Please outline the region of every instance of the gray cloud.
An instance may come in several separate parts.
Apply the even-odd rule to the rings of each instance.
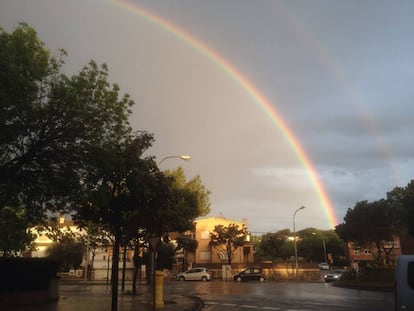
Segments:
[[[199,39],[234,66],[273,106],[292,131],[311,160],[331,200],[340,222],[348,209],[358,201],[380,199],[393,187],[406,185],[414,174],[413,124],[411,119],[414,44],[411,37],[413,3],[407,2],[396,5],[390,2],[366,1],[331,2],[322,0],[310,3],[294,0],[287,2],[261,0],[255,3],[235,1],[187,1],[151,2],[130,0],[170,21]],[[263,232],[292,227],[292,214],[298,206],[307,205],[297,219],[298,229],[310,226],[324,229],[332,226],[307,171],[278,126],[249,94],[220,66],[169,31],[163,29],[134,13],[99,0],[61,2],[41,0],[35,2],[3,0],[0,5],[0,26],[10,31],[22,20],[34,27],[52,51],[63,48],[70,53],[65,67],[69,75],[75,73],[91,59],[109,64],[111,80],[119,83],[122,91],[130,93],[136,103],[131,121],[134,128],[147,130],[155,134],[156,142],[150,152],[160,159],[166,155],[187,153],[193,157],[190,162],[165,161],[162,169],[174,168],[181,164],[189,178],[198,174],[212,193],[212,214],[238,219],[247,218],[251,232]]]

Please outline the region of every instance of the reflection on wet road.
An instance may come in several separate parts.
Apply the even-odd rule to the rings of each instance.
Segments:
[[[351,311],[388,311],[392,310],[392,293],[339,288],[322,282],[316,283],[290,283],[268,282],[262,283],[250,282],[252,283],[225,282],[218,280],[204,283],[200,282],[172,283],[166,289],[178,293],[197,296],[201,298],[205,304],[204,310],[212,311],[221,310],[288,310],[292,311],[299,310],[314,310],[325,311],[330,310]]]

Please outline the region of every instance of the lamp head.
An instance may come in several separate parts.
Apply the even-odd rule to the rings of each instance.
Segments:
[[[179,157],[183,160],[186,160],[187,161],[191,159],[191,156],[187,155],[182,155]]]

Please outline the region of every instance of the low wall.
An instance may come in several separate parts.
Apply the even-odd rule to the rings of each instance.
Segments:
[[[52,260],[35,258],[14,258],[4,257],[0,259],[0,269],[1,273],[0,282],[0,307],[8,305],[35,304],[59,299],[59,289],[58,291],[59,278],[56,276],[59,264],[58,262]]]
[[[258,263],[256,264],[250,264],[250,266],[255,267],[262,268],[265,275],[268,281],[281,281],[296,280],[295,275],[295,268],[290,263],[286,264]],[[307,266],[303,267],[298,267],[298,273],[297,280],[306,281],[318,281],[321,279],[320,274],[320,269],[312,266]],[[209,269],[212,273],[215,279],[222,279],[222,266],[219,264],[205,264],[201,265]],[[231,273],[233,275],[249,267],[245,265],[236,264],[232,264],[232,268]]]

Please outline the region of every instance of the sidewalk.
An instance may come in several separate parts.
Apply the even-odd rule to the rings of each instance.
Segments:
[[[60,297],[58,301],[44,304],[34,305],[18,305],[6,307],[4,310],[17,311],[105,311],[111,311],[111,294],[110,287],[103,282],[67,282],[65,281],[60,283],[59,295]],[[154,310],[175,311],[200,311],[203,307],[203,303],[199,298],[195,297],[185,296],[176,294],[166,286],[164,289],[164,308],[154,309],[152,305],[152,287],[147,285],[137,285],[137,294],[132,296],[130,282],[123,293],[119,285],[118,304],[118,311],[150,311]]]

